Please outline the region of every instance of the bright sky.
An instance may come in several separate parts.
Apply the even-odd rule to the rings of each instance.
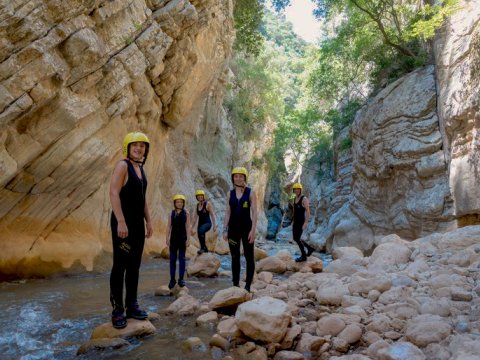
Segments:
[[[314,8],[314,3],[310,0],[292,0],[290,5],[285,11],[286,18],[291,22],[292,22],[294,30],[300,37],[309,42],[315,42],[319,38],[320,32],[320,22],[314,17],[312,12]]]

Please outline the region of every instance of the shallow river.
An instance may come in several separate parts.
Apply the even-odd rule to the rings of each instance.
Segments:
[[[154,336],[140,340],[130,340],[133,344],[124,350],[100,352],[86,356],[75,357],[78,347],[90,338],[93,329],[100,324],[109,321],[111,309],[109,301],[109,273],[102,274],[27,280],[0,284],[0,307],[3,313],[0,319],[0,359],[7,359],[143,359],[210,359],[210,352],[185,353],[182,349],[182,342],[192,336],[199,336],[207,345],[216,328],[203,328],[195,326],[196,316],[187,317],[167,316],[154,323],[157,330]],[[175,299],[172,297],[160,297],[152,295],[158,286],[168,283],[168,260],[152,259],[142,265],[139,286],[139,302],[147,311],[158,312],[168,306]],[[191,278],[186,280],[189,293],[202,302],[207,301],[218,291],[231,285],[231,279],[224,277],[201,279]],[[271,255],[282,248],[287,248],[293,255],[296,248],[288,244],[281,246],[277,243],[274,248],[268,251]],[[230,270],[230,256],[220,256],[223,270]],[[330,257],[316,253],[328,262]],[[244,273],[245,264],[242,258],[242,276]]]

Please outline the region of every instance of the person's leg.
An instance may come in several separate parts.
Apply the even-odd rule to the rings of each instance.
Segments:
[[[294,240],[297,244],[298,245],[301,252],[301,256],[296,258],[295,261],[298,262],[306,261],[307,256],[302,242],[301,240],[302,232],[303,234],[303,229],[300,227],[298,227],[298,228],[294,226],[293,229],[293,238]]]
[[[309,257],[315,250],[315,248],[314,248],[307,243],[308,242],[303,241],[302,242],[304,245],[306,249],[306,256]]]
[[[245,289],[250,292],[250,287],[252,283],[255,271],[254,247],[254,243],[249,243],[248,238],[248,232],[242,235],[242,241],[244,253],[244,256],[246,260],[246,282]]]
[[[126,271],[126,295],[125,302],[127,310],[126,312],[127,318],[134,318],[140,320],[146,319],[148,315],[145,311],[141,310],[138,304],[137,297],[139,277],[139,271],[141,264],[145,238],[143,228],[134,235],[132,241],[130,242],[131,246],[131,251]]]
[[[183,247],[178,250],[179,265],[179,279],[178,283],[180,287],[185,287],[184,276],[186,264],[185,253],[186,255],[186,249],[187,248]]]
[[[176,270],[176,265],[178,248],[174,246],[170,245],[170,250],[169,248],[170,256],[169,254],[170,260],[170,281],[168,287],[171,289],[175,286],[176,282],[175,278]]]
[[[233,285],[235,286],[239,286],[240,274],[240,243],[241,241],[239,237],[231,238],[230,235],[228,241],[231,255],[232,263],[231,267],[232,269],[232,275]]]
[[[123,328],[127,326],[126,318],[124,314],[123,293],[123,287],[125,271],[125,264],[127,263],[126,254],[121,245],[124,241],[117,236],[117,221],[112,217],[111,224],[113,252],[113,264],[110,276],[110,301],[113,308],[112,315],[112,319],[111,319],[113,327],[118,328]]]
[[[203,224],[198,227],[198,236],[200,244],[200,247],[199,254],[204,252],[208,252],[208,249],[206,245],[206,231],[207,233],[210,229],[212,225],[209,221],[208,223]]]

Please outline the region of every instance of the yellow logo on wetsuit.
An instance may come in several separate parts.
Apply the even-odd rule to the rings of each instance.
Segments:
[[[119,246],[121,250],[125,251],[125,252],[129,253],[131,248],[129,244],[125,242],[122,242],[120,246]]]
[[[248,208],[249,206],[248,201],[245,201],[243,205],[243,208]]]

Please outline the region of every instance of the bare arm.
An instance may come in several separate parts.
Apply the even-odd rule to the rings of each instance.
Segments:
[[[197,209],[196,208],[193,212],[193,216],[191,230],[191,235],[194,235],[195,233],[195,228],[198,220],[197,211],[196,211]]]
[[[123,212],[121,206],[120,196],[120,192],[127,178],[128,174],[128,165],[123,161],[119,161],[115,167],[113,172],[110,184],[110,190],[109,194],[113,212],[118,223],[117,229],[117,233],[118,237],[122,238],[126,238],[128,235],[128,228],[127,228]]]
[[[251,208],[252,222],[252,228],[248,236],[249,242],[252,243],[255,241],[255,237],[257,221],[258,214],[257,207],[257,200],[256,193],[252,190],[251,194],[250,195]]]
[[[307,227],[309,222],[310,216],[310,211],[309,202],[308,198],[304,197],[302,206],[303,205],[304,206],[306,214],[305,219],[303,226],[304,231]]]
[[[167,246],[170,246],[171,227],[171,216],[168,217],[168,218],[166,234],[166,242]]]
[[[153,233],[153,229],[151,224],[151,220],[149,210],[147,203],[148,202],[145,202],[144,213],[144,215],[146,223],[146,237],[149,238],[151,237]]]
[[[225,240],[227,240],[228,236],[228,225],[230,217],[231,211],[229,203],[230,191],[227,194],[226,209],[224,221],[223,238]]]
[[[190,245],[190,234],[188,230],[189,228],[190,230],[190,215],[188,211],[186,211],[186,234],[187,238],[186,245],[188,248]]]
[[[216,218],[214,210],[213,204],[209,202],[207,202],[207,210],[208,210],[210,214],[212,219],[213,230],[215,233],[216,229]]]

